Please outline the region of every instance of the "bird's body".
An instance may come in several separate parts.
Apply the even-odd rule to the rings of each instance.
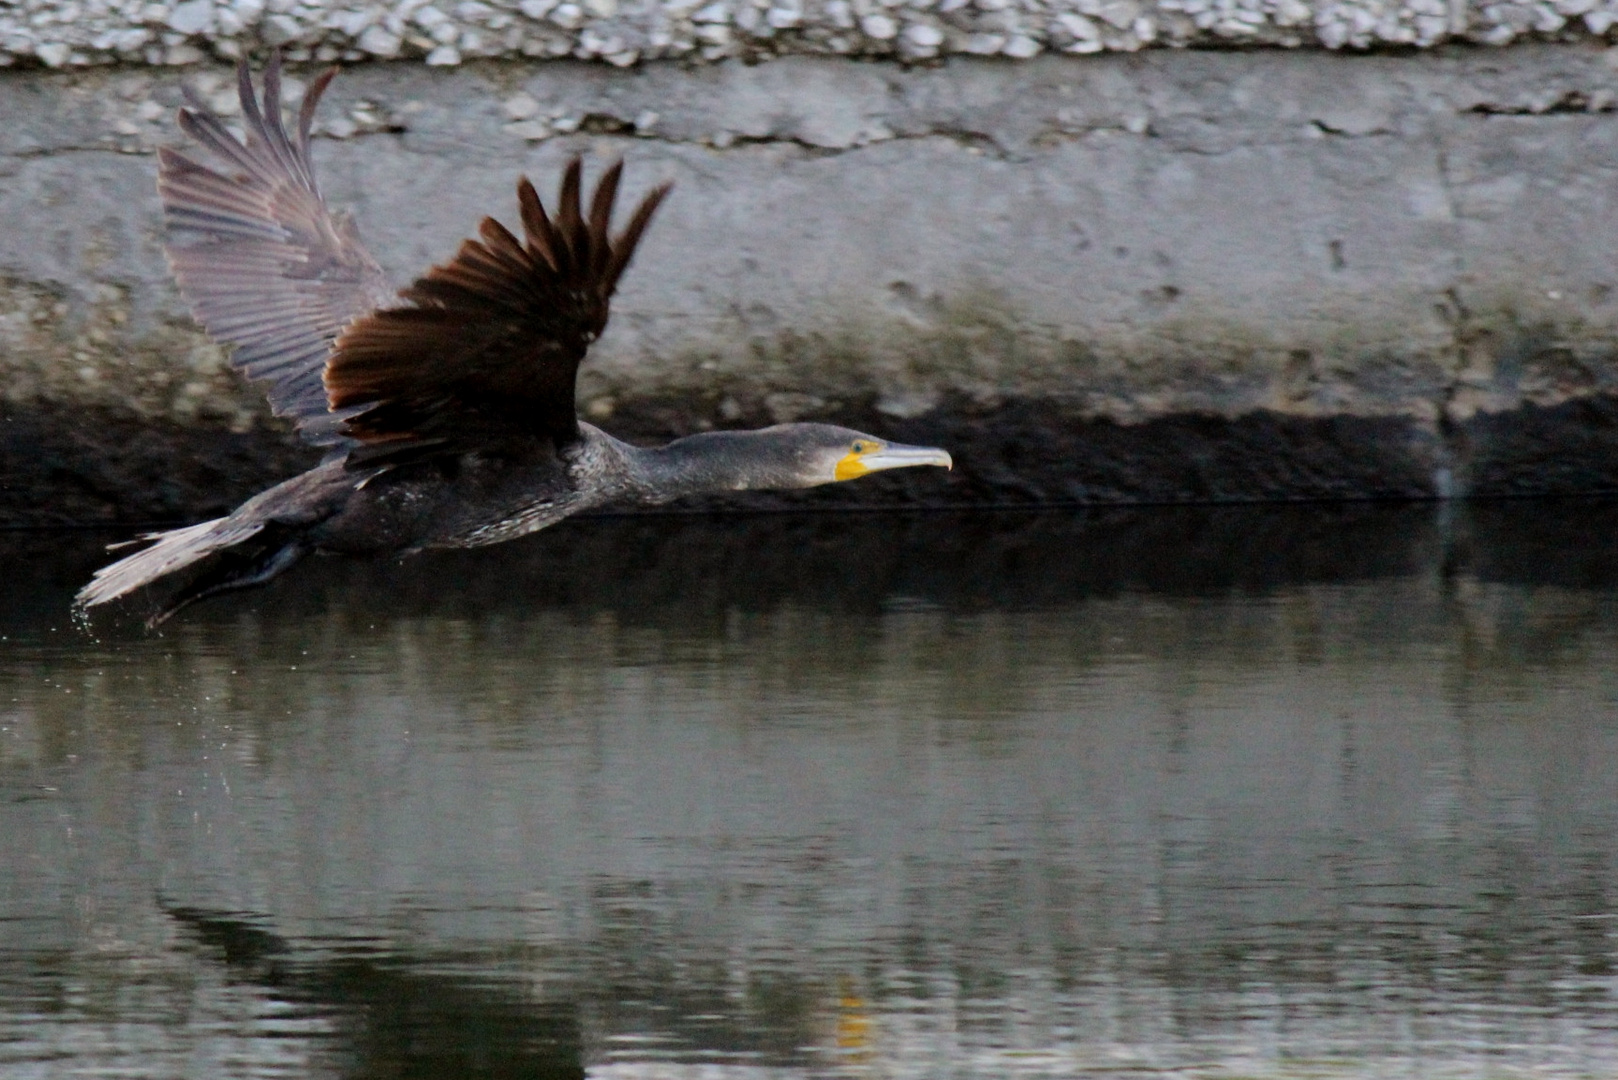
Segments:
[[[654,505],[693,494],[815,486],[893,467],[951,464],[943,450],[901,446],[829,424],[788,424],[750,432],[704,432],[655,448],[634,447],[576,418],[574,398],[577,367],[606,324],[610,296],[668,187],[654,188],[615,237],[609,230],[621,166],[606,170],[586,212],[581,205],[581,168],[576,159],[565,170],[554,220],[525,178],[518,185],[524,240],[489,218],[454,257],[394,294],[348,218],[329,213],[316,188],[308,141],[313,112],[331,72],[309,87],[295,139],[281,127],[278,59],[265,73],[262,109],[244,65],[238,74],[247,138],[242,142],[193,98],[180,126],[237,171],[219,173],[170,150],[161,151],[159,184],[168,228],[167,253],[182,291],[205,329],[235,349],[232,364],[266,386],[274,411],[293,420],[307,442],[330,448],[321,465],[258,494],[224,518],[148,536],[151,545],[101,570],[77,597],[81,609],[99,605],[187,571],[151,621],[159,621],[198,598],[266,582],[313,551],[378,557],[433,548],[478,547],[523,536],[575,514],[605,506]]]

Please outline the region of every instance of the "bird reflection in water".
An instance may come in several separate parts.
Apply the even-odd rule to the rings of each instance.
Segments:
[[[396,951],[372,956],[350,954],[321,960],[300,958],[289,941],[259,925],[255,916],[185,907],[165,908],[209,956],[224,965],[236,980],[259,987],[281,1002],[312,1010],[329,1019],[339,1039],[344,1076],[353,1080],[388,1077],[392,1080],[572,1080],[585,1076],[576,1006],[535,1002],[508,985],[436,972]]]

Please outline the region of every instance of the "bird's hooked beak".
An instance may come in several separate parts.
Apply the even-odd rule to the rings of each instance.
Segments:
[[[951,455],[942,449],[889,443],[873,439],[864,439],[856,442],[850,452],[840,459],[835,468],[835,480],[840,481],[851,480],[877,471],[916,466],[940,466],[951,470],[953,466]]]

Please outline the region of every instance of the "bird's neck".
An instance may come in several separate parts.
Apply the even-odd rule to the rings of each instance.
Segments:
[[[709,432],[678,439],[662,447],[644,448],[624,443],[596,430],[590,438],[604,440],[599,446],[619,459],[627,486],[620,497],[647,504],[660,503],[688,496],[750,490],[772,490],[804,486],[803,479],[785,448],[762,432]]]

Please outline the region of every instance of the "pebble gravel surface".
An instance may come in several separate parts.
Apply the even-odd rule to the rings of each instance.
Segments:
[[[659,58],[715,61],[731,57],[758,59],[781,53],[881,56],[917,63],[955,53],[1026,59],[1045,52],[1082,54],[1160,46],[1256,45],[1329,48],[1428,47],[1448,41],[1501,45],[1523,38],[1605,37],[1618,23],[1618,0],[385,0],[0,0],[0,66],[37,65],[56,68],[116,63],[185,65],[278,47],[294,60],[424,59],[429,65],[455,65],[479,57],[575,57],[624,66]]]

